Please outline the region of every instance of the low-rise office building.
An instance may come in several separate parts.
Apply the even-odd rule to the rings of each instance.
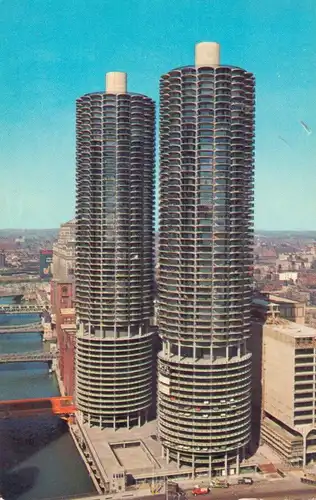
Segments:
[[[261,293],[254,297],[252,305],[252,311],[254,316],[264,318],[266,319],[272,315],[280,317],[299,324],[305,324],[305,314],[306,310],[305,303],[283,297],[268,292],[266,293]]]
[[[270,315],[264,323],[258,317],[252,326],[252,335],[249,346],[253,353],[253,370],[254,406],[261,406],[261,420],[260,439],[272,448],[286,461],[293,464],[304,466],[316,458],[316,329],[290,322],[276,315]]]

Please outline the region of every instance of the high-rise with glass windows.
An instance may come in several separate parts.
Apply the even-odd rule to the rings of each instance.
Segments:
[[[251,354],[247,352],[246,342],[249,335],[252,292],[253,256],[254,124],[255,100],[253,75],[240,67],[220,65],[218,44],[205,42],[197,45],[195,65],[177,68],[162,76],[160,84],[160,168],[159,325],[162,347],[158,361],[158,430],[166,459],[198,468],[207,468],[210,474],[217,470],[227,473],[237,471],[250,438],[251,404]]]
[[[77,326],[76,363],[76,400],[83,422],[100,427],[115,427],[141,425],[147,418],[152,401],[153,275],[153,205],[154,195],[155,111],[154,101],[144,95],[126,92],[126,73],[107,73],[106,92],[97,92],[85,95],[77,100],[77,163],[76,180],[77,188],[76,211],[76,300]]]

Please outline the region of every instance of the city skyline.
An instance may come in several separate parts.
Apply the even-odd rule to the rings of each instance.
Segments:
[[[250,0],[233,2],[230,11],[218,0],[210,4],[203,1],[184,1],[180,12],[176,3],[171,3],[167,17],[161,1],[156,0],[150,3],[126,1],[115,7],[112,3],[93,0],[88,11],[83,1],[78,0],[71,7],[58,0],[49,5],[33,0],[24,5],[17,2],[1,2],[2,53],[0,89],[4,98],[1,103],[2,131],[0,142],[0,158],[2,169],[1,189],[2,207],[0,218],[0,227],[55,227],[74,216],[75,134],[75,111],[73,102],[88,89],[98,91],[103,88],[103,76],[107,71],[120,70],[129,72],[130,87],[139,89],[158,103],[159,76],[170,68],[186,64],[188,54],[196,42],[206,39],[216,40],[223,46],[222,61],[227,64],[230,60],[256,74],[257,86],[255,224],[256,229],[313,230],[316,204],[313,191],[316,179],[314,160],[316,148],[315,134],[309,135],[301,125],[300,120],[313,129],[314,119],[312,106],[315,82],[315,19],[313,1],[303,0],[296,9],[288,0],[268,1],[262,6]]]

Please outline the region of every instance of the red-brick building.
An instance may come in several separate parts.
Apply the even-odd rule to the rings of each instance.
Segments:
[[[65,394],[74,396],[75,350],[75,342],[76,324],[74,304],[74,283],[69,281],[68,282],[55,280],[51,280],[51,303],[59,353],[59,365],[58,363],[60,377],[64,387]]]
[[[75,352],[76,324],[74,304],[75,292],[74,276],[75,256],[75,221],[73,220],[65,224],[61,225],[58,240],[53,246],[53,278],[51,282],[51,304],[53,321],[55,326],[59,355],[59,361],[58,365],[60,378],[66,395],[74,395]]]
[[[61,321],[59,337],[60,361],[60,367],[61,377],[63,382],[66,395],[74,396],[75,384],[75,347],[76,335],[75,312],[75,308],[70,308],[66,309],[60,309],[60,315]]]

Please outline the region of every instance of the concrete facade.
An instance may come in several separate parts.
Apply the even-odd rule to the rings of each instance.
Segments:
[[[267,293],[260,293],[255,295],[252,302],[252,314],[257,317],[263,320],[271,319],[271,317],[279,317],[295,323],[305,325],[305,320],[306,308],[305,303],[293,300],[266,292]]]
[[[53,278],[66,281],[74,278],[75,258],[75,234],[76,228],[75,219],[61,225],[57,242],[53,246],[53,262],[52,264]]]
[[[300,324],[305,324],[305,313],[306,307],[304,302],[300,302],[289,299],[275,295],[271,294],[267,294],[269,301],[278,305],[280,313],[280,316],[290,321]]]
[[[316,330],[306,326],[293,323],[280,318],[276,318],[266,323],[254,322],[252,329],[252,339],[251,347],[254,359],[261,353],[261,388],[262,396],[261,407],[262,411],[261,432],[261,440],[268,444],[285,460],[293,464],[304,466],[316,458],[316,406],[315,402],[316,386]],[[259,376],[253,379],[254,389],[259,388]]]
[[[5,252],[0,250],[0,269],[5,268],[6,266],[6,256]]]
[[[144,95],[126,92],[126,75],[122,73],[109,73],[106,79],[107,90],[85,95],[77,100],[77,181],[76,218],[77,224],[76,247],[76,302],[77,322],[76,367],[76,389],[77,403],[84,420],[89,426],[114,427],[139,425],[147,420],[152,403],[153,365],[153,280],[154,276],[153,245],[154,160],[155,150],[155,106],[153,101]]]
[[[291,281],[296,282],[298,277],[298,275],[297,271],[283,271],[279,273],[278,272],[278,277],[279,281]]]
[[[195,65],[174,69],[160,78],[160,218],[158,322],[162,345],[158,358],[158,431],[166,459],[195,468],[206,467],[211,475],[215,469],[222,468],[225,474],[238,467],[250,438],[251,380],[251,354],[247,352],[246,341],[249,335],[253,271],[253,182],[254,160],[254,76],[241,68],[220,65],[218,44],[206,42],[197,45]]]
[[[272,415],[283,422],[290,427],[294,427],[294,393],[295,351],[293,344],[295,341],[292,337],[288,336],[285,328],[284,334],[278,325],[278,329],[273,325],[264,325],[264,356],[263,371],[264,385],[263,389],[264,411]],[[282,365],[279,364],[282,359]]]

